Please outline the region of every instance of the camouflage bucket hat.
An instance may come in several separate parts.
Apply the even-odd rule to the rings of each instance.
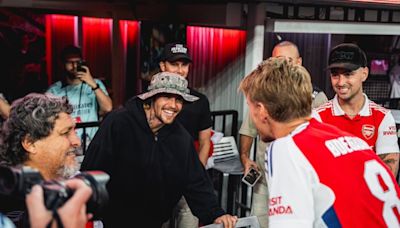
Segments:
[[[195,96],[189,94],[189,89],[187,88],[188,84],[187,80],[181,76],[177,74],[168,72],[161,72],[154,75],[152,79],[148,88],[148,92],[138,95],[139,99],[145,100],[157,94],[162,93],[167,93],[180,95],[185,101],[192,102],[198,100],[199,98]]]

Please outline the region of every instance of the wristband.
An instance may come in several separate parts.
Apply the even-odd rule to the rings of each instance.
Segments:
[[[96,83],[96,87],[92,88],[92,91],[94,91],[100,88],[99,86],[100,85]]]

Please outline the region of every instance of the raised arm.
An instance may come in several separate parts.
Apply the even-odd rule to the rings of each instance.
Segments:
[[[105,88],[102,82],[100,81],[96,81],[92,76],[88,67],[86,66],[82,66],[86,71],[87,72],[79,71],[77,73],[77,77],[79,78],[91,87],[96,96],[97,101],[99,105],[99,113],[101,116],[111,111],[112,109],[112,101],[111,99],[106,92]]]

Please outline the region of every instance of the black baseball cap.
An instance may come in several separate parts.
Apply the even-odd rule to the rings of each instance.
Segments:
[[[165,46],[163,52],[161,56],[161,61],[175,62],[176,61],[180,60],[188,62],[192,62],[192,60],[188,53],[188,49],[185,44],[177,43],[170,43],[166,45]]]
[[[340,68],[352,71],[356,70],[361,67],[366,67],[367,65],[367,61],[366,56],[363,50],[355,44],[349,43],[344,43],[336,46],[332,49],[329,55],[328,68],[329,69],[336,68]]]

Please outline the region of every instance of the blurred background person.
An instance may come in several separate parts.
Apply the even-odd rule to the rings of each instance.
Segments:
[[[86,122],[94,122],[99,121],[101,117],[112,110],[112,102],[103,83],[98,79],[93,78],[91,74],[88,66],[84,65],[82,55],[81,49],[75,46],[66,46],[61,53],[61,60],[63,64],[64,73],[61,77],[61,80],[51,85],[47,91],[52,94],[62,97],[63,96],[67,97],[69,102],[73,107],[73,112],[71,115],[77,123]],[[78,129],[77,133],[81,140],[85,140],[87,147],[94,136],[98,128],[96,127],[86,129],[86,134],[84,137],[82,129]]]
[[[399,54],[395,56],[394,65],[391,70],[389,74],[391,86],[391,89],[390,98],[400,98],[400,56]]]

